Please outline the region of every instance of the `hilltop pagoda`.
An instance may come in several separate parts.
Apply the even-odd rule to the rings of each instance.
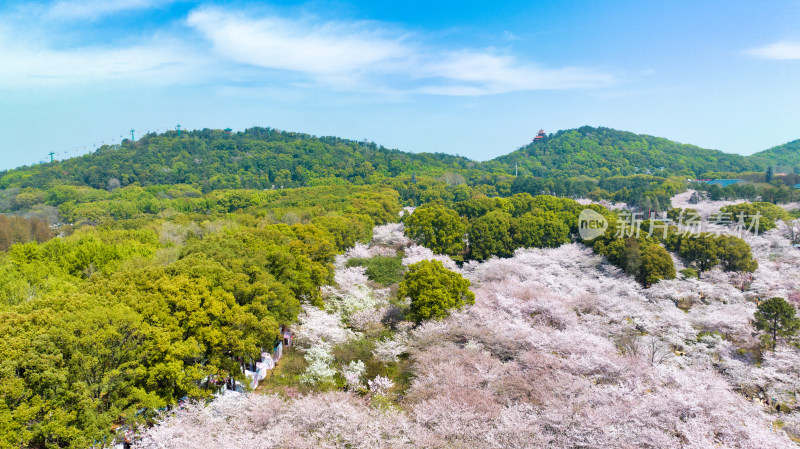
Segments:
[[[536,137],[533,138],[533,142],[536,142],[541,140],[545,138],[546,136],[546,134],[544,130],[542,129],[540,129],[536,136]]]

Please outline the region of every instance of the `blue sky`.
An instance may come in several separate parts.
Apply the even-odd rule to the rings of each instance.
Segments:
[[[244,128],[259,126],[372,141],[401,150],[449,152],[484,161],[525,145],[541,127],[549,132],[586,125],[612,127],[746,155],[800,137],[800,2],[704,1],[649,2],[645,1],[407,1],[209,2],[154,0],[59,0],[50,2],[5,2],[0,7],[0,169],[41,161],[52,150],[58,159],[88,152],[103,143],[114,143],[131,134],[175,128]]]

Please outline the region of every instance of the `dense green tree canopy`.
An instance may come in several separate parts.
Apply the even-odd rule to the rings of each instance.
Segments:
[[[656,244],[649,244],[641,251],[641,267],[636,279],[647,288],[662,279],[674,279],[676,275],[674,264],[670,255],[663,246]]]
[[[649,174],[690,176],[694,178],[708,171],[749,171],[766,169],[765,158],[751,158],[674,142],[667,139],[604,128],[585,127],[560,131],[539,141],[533,142],[517,151],[495,159],[512,167],[519,163],[520,170],[541,177],[548,176],[577,177],[583,175],[600,178],[617,175]]]
[[[498,210],[495,210],[473,220],[469,230],[469,235],[470,257],[476,260],[484,260],[493,256],[508,257],[513,254],[514,247],[512,240],[512,227],[515,221],[509,213]]]
[[[775,228],[778,220],[789,219],[789,214],[781,207],[773,204],[762,202],[756,202],[754,203],[744,203],[725,206],[719,211],[723,214],[730,214],[727,217],[731,222],[736,223],[742,222],[745,229],[750,230],[755,233],[763,233]]]
[[[133,424],[151,419],[157,411],[183,398],[206,398],[218,388],[215,379],[243,378],[241,363],[259,359],[263,350],[271,350],[281,325],[296,321],[302,301],[319,303],[321,285],[331,282],[334,243],[368,237],[363,231],[397,213],[398,203],[363,200],[358,192],[351,192],[346,209],[313,197],[294,196],[295,224],[279,223],[274,215],[257,218],[250,214],[196,215],[174,212],[157,217],[110,220],[103,225],[61,226],[66,235],[43,242],[16,243],[0,255],[0,330],[5,338],[0,348],[0,447],[85,447],[112,435],[115,422]],[[318,225],[303,217],[309,209],[320,213]]]
[[[440,260],[426,260],[410,265],[399,287],[398,296],[402,298],[407,297],[411,299],[410,315],[417,323],[430,319],[440,319],[449,315],[450,310],[459,308],[466,304],[474,304],[474,294],[469,290],[470,282],[459,274],[444,267]]]
[[[465,247],[465,241],[466,225],[455,211],[440,205],[431,205],[417,208],[414,212],[404,220],[406,235],[423,245],[438,253],[454,256],[464,251]]]
[[[800,158],[797,157],[800,152],[800,139],[780,145],[776,146],[766,150],[758,152],[749,157],[753,159],[763,159],[765,164],[772,164],[793,167],[795,173],[800,173]]]
[[[721,265],[724,271],[750,273],[754,272],[758,267],[758,263],[753,257],[750,246],[743,240],[734,236],[723,235],[719,237],[719,250],[718,257]]]
[[[260,128],[229,134],[221,130],[204,130],[145,135],[138,141],[103,146],[91,154],[75,158],[0,172],[0,210],[22,210],[41,203],[63,205],[64,214],[88,192],[72,191],[63,187],[93,187],[91,195],[114,194],[122,187],[134,185],[145,188],[159,186],[159,193],[178,192],[166,186],[181,185],[191,186],[192,191],[181,192],[191,197],[217,190],[247,189],[276,191],[301,186],[388,185],[398,192],[406,204],[419,205],[438,200],[456,202],[468,200],[473,192],[493,196],[507,196],[517,193],[542,194],[622,201],[641,207],[648,203],[665,210],[669,208],[669,198],[684,187],[686,179],[714,173],[738,176],[742,173],[764,172],[768,166],[798,159],[795,145],[749,157],[739,156],[677,143],[664,139],[605,128],[584,127],[559,132],[492,161],[479,162],[445,154],[417,154],[387,149],[373,143]],[[215,206],[230,209],[264,201],[264,192],[259,200],[249,194]],[[761,193],[765,201],[783,202],[797,192],[787,188]],[[137,212],[127,200],[114,209],[117,217]],[[187,207],[202,207],[192,201],[185,201]]]
[[[104,145],[91,155],[0,173],[0,188],[54,186],[60,184],[78,184],[106,190],[111,179],[119,181],[120,185],[195,184],[205,191],[223,189],[270,189],[327,184],[343,181],[359,184],[374,184],[384,178],[423,169],[435,168],[441,170],[466,168],[469,161],[464,158],[442,154],[416,154],[387,149],[370,142],[360,142],[332,137],[319,137],[267,128],[253,128],[232,134],[210,129],[183,132],[180,136],[172,130],[163,134],[147,134],[134,143],[126,139],[119,145]]]
[[[559,216],[552,212],[543,212],[539,213],[529,212],[520,217],[514,225],[513,238],[515,246],[524,247],[554,248],[570,241],[570,230],[569,226],[565,224]]]
[[[723,270],[731,272],[754,272],[758,266],[757,262],[753,258],[749,245],[743,239],[730,235],[721,235],[709,233],[699,233],[695,234],[680,232],[672,228],[668,237],[665,242],[665,246],[696,267],[699,275],[721,263]]]
[[[648,227],[652,224],[645,221],[639,234],[628,235],[629,230],[613,216],[606,212],[606,218],[611,222],[603,235],[585,243],[593,248],[595,252],[606,257],[610,263],[618,267],[634,278],[645,287],[649,287],[660,280],[675,278],[676,274],[672,257],[661,244],[658,234],[648,235]]]

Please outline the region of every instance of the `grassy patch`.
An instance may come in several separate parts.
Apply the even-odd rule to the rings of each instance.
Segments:
[[[410,386],[415,376],[412,370],[412,363],[405,355],[400,357],[400,360],[396,363],[391,363],[387,366],[386,375],[393,380],[394,384],[392,391],[397,394],[402,396]]]
[[[718,336],[722,339],[724,340],[727,338],[723,334],[717,331],[702,331],[697,334],[696,341],[700,342],[703,337],[708,336],[714,336],[714,335]]]
[[[283,356],[274,369],[270,371],[265,379],[261,381],[255,392],[266,393],[281,393],[285,394],[287,388],[300,388],[301,386],[299,379],[301,374],[306,370],[307,363],[302,353],[293,347],[284,348]]]
[[[374,357],[371,353],[375,347],[376,340],[368,338],[363,338],[335,346],[332,350],[336,365],[345,366],[353,361],[362,360],[365,365],[364,379],[371,379],[377,376],[389,377],[394,383],[390,397],[403,394],[410,386],[413,379],[412,364],[408,359],[407,355],[401,355],[397,362],[384,363]],[[387,330],[386,335],[390,335]]]
[[[344,366],[349,364],[350,362],[360,360],[364,362],[366,370],[365,375],[366,378],[372,378],[378,375],[386,376],[386,366],[381,362],[373,357],[372,352],[375,347],[375,341],[367,338],[356,339],[334,347],[332,350],[336,363]]]
[[[366,268],[366,274],[370,280],[385,286],[393,285],[400,282],[403,277],[404,269],[401,256],[390,257],[388,256],[377,256],[369,258],[355,258],[348,260],[347,267],[361,266]]]

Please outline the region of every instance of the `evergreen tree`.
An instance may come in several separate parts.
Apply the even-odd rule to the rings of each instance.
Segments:
[[[796,312],[793,306],[781,297],[775,297],[766,301],[759,306],[755,316],[755,324],[756,328],[766,332],[765,339],[774,352],[776,346],[778,337],[789,337],[795,335],[800,327],[800,321],[796,316]]]
[[[469,289],[470,281],[464,278],[459,274],[444,267],[441,261],[435,260],[424,260],[409,266],[403,280],[399,286],[398,297],[402,298],[409,297],[411,300],[410,315],[418,323],[430,319],[440,319],[446,317],[452,309],[461,307],[466,304],[473,304],[475,296]]]
[[[673,279],[677,276],[672,258],[665,248],[657,244],[650,244],[645,246],[641,254],[641,268],[636,279],[646,288],[663,279]]]
[[[513,254],[512,229],[512,225],[514,221],[510,214],[502,211],[496,210],[474,220],[471,225],[469,235],[470,255],[473,260],[485,260],[493,256],[508,257]]]
[[[416,240],[422,245],[437,253],[455,256],[464,251],[465,247],[464,237],[467,229],[466,225],[456,211],[439,205],[417,207],[411,216],[405,217],[405,234],[409,237]]]

